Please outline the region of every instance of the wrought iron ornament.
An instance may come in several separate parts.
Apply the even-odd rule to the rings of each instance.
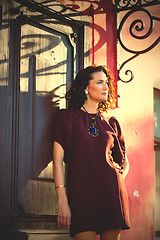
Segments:
[[[99,135],[99,130],[95,127],[97,115],[98,117],[99,113],[98,109],[95,117],[91,117],[91,116],[88,112],[84,106],[83,107],[83,108],[88,115],[91,119],[92,120],[91,124],[93,124],[88,128],[88,132],[91,136],[95,137]]]
[[[123,11],[127,10],[132,9],[139,6],[142,7],[144,7],[156,5],[160,4],[160,0],[117,0],[117,12]]]
[[[124,50],[130,53],[135,54],[129,58],[122,63],[118,71],[118,80],[120,80],[123,82],[127,83],[133,80],[134,75],[133,74],[131,70],[126,70],[124,75],[128,76],[128,80],[124,80],[120,77],[120,73],[122,69],[127,63],[141,54],[142,54],[146,53],[154,48],[160,41],[160,36],[149,46],[144,49],[140,50],[137,50],[129,48],[126,43],[125,44],[121,35],[122,31],[122,30],[125,24],[132,14],[137,13],[142,13],[146,14],[147,18],[149,21],[149,27],[146,33],[144,30],[146,25],[143,19],[138,18],[132,21],[132,22],[129,27],[129,32],[130,36],[134,39],[143,40],[148,38],[151,37],[154,29],[154,21],[160,21],[160,18],[152,15],[145,7],[160,4],[160,0],[117,0],[117,12],[128,10],[122,19],[119,25],[117,33],[117,37],[118,41]],[[141,36],[140,33],[142,33],[142,34]],[[140,14],[139,15],[141,18]],[[144,35],[143,32],[145,33]]]

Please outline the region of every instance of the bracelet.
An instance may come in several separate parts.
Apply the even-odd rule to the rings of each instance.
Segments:
[[[56,187],[55,188],[55,189],[65,187],[65,185],[60,185]]]

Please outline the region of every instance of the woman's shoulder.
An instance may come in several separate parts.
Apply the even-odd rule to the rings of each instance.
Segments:
[[[58,109],[57,112],[58,115],[63,115],[68,114],[68,110],[66,109]]]
[[[114,109],[115,110],[108,110],[106,113],[105,111],[101,113],[106,117],[104,118],[106,118],[112,121],[119,122],[118,119],[121,114],[120,113],[118,110]]]
[[[101,112],[101,114],[103,117],[105,121],[110,122],[117,122],[115,121],[119,122],[118,121],[115,116],[114,116],[107,112]]]
[[[119,122],[115,116],[107,112],[108,113],[104,112],[103,111],[102,115],[104,119],[104,120],[115,130],[113,131],[117,133],[119,128],[120,128]]]
[[[56,114],[56,118],[63,120],[61,119],[66,120],[72,121],[70,120],[74,119],[74,115],[76,118],[79,113],[79,110],[73,110],[63,109],[59,109]]]
[[[62,119],[61,118],[63,119],[64,118],[69,118],[71,114],[70,111],[71,110],[65,109],[58,109],[56,113],[56,118]]]
[[[59,109],[57,112],[57,114],[62,115],[69,115],[67,116],[72,115],[78,113],[79,110],[75,110],[63,109]]]

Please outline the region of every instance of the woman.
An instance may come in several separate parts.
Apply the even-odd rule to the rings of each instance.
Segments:
[[[57,219],[58,225],[70,229],[70,234],[77,240],[96,240],[96,234],[100,234],[101,240],[119,240],[120,230],[129,228],[128,199],[124,181],[123,181],[128,172],[129,165],[125,153],[124,139],[118,121],[113,117],[109,117],[106,112],[108,108],[112,108],[115,103],[113,92],[112,79],[108,69],[104,66],[89,66],[78,73],[69,90],[66,95],[68,102],[68,110],[60,110],[57,115],[54,134],[53,159],[53,171],[59,206]],[[63,161],[68,164],[67,189],[67,196],[64,182],[63,167]]]

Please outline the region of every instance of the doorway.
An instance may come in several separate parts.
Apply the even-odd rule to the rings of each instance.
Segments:
[[[38,231],[42,233],[46,231],[61,235],[61,239],[65,238],[66,230],[59,229],[57,225],[57,198],[54,186],[54,181],[52,171],[52,146],[54,119],[58,109],[62,108],[66,108],[65,94],[75,74],[84,65],[84,23],[72,19],[39,4],[34,1],[22,1],[23,5],[16,5],[16,17],[9,19],[10,25],[9,52],[9,63],[8,80],[6,102],[7,115],[6,128],[7,129],[6,152],[7,157],[2,165],[2,171],[7,169],[7,174],[3,174],[3,214],[1,221],[7,229],[23,230],[28,233],[28,229],[31,233]]]

